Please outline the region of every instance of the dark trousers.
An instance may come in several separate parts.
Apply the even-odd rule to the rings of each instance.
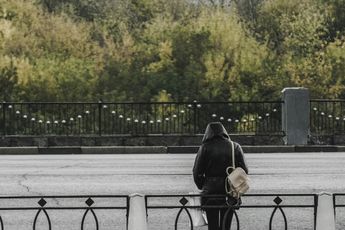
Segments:
[[[225,228],[223,229],[223,223],[227,209],[221,208],[223,209],[206,209],[206,213],[208,222],[208,230],[225,230],[229,230],[231,225],[233,215],[233,211],[231,209],[227,214],[225,225]]]

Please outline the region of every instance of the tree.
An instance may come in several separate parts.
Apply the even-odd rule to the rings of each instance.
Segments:
[[[0,68],[0,83],[1,81],[0,88],[0,96],[3,101],[10,101],[15,99],[17,98],[14,98],[16,91],[18,81],[18,77],[17,70],[13,63],[13,60],[12,60],[8,58],[2,58],[0,62],[1,63]]]

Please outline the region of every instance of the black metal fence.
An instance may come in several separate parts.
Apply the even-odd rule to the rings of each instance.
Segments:
[[[208,122],[220,120],[231,133],[255,135],[283,135],[281,113],[283,101],[229,102],[194,102],[187,103],[172,102],[132,103],[50,103],[46,102],[32,103],[16,103],[4,102],[0,103],[0,135],[41,135],[64,136],[69,135],[73,136],[80,135],[119,135],[124,134],[137,135],[160,134],[184,134],[191,135],[203,133]],[[345,134],[345,100],[335,100],[313,99],[310,103],[310,130],[312,135],[330,135]]]
[[[345,100],[328,100],[314,99],[310,101],[310,129],[312,134],[321,135],[326,135],[345,134]]]
[[[162,225],[167,229],[188,229],[193,230],[193,219],[191,214],[191,210],[199,208],[207,209],[222,208],[234,211],[234,217],[232,222],[231,229],[270,229],[296,229],[315,229],[317,209],[317,194],[247,194],[242,197],[242,204],[240,207],[234,206],[223,206],[217,205],[197,206],[188,204],[191,197],[200,197],[200,195],[149,195],[145,197],[148,217],[149,229],[160,229],[156,227]],[[170,223],[166,219],[156,218],[164,213],[168,216],[170,211]],[[226,230],[223,225],[222,230]],[[163,220],[164,223],[158,222]],[[230,212],[228,210],[225,215]],[[227,219],[224,216],[223,220]]]
[[[212,121],[220,121],[232,133],[261,135],[259,134],[282,135],[281,114],[282,101],[240,102],[194,102],[188,103],[179,103],[175,102],[157,103],[46,103],[14,103],[4,102],[0,104],[0,133],[3,135],[106,135],[129,134],[136,135],[159,134],[198,134],[203,133],[207,124]]]
[[[0,230],[11,229],[29,229],[30,224],[34,230],[37,229],[82,229],[125,229],[128,223],[129,201],[129,197],[119,195],[109,196],[98,195],[94,196],[18,196],[0,197]]]

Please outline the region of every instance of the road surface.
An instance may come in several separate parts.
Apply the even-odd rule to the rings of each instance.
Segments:
[[[192,179],[191,172],[195,156],[194,154],[134,154],[132,155],[6,155],[0,156],[0,195],[5,196],[29,196],[36,195],[40,196],[55,195],[126,195],[134,193],[151,194],[186,194],[193,191],[197,191]],[[292,153],[246,154],[246,160],[250,170],[251,186],[250,193],[317,193],[322,191],[337,192],[345,192],[345,153],[339,152],[335,153]],[[28,229],[24,225],[30,223],[31,219],[25,218],[20,221],[13,220],[13,213],[7,212],[0,216],[5,220],[6,229]],[[151,224],[151,229],[159,229],[164,221]],[[62,227],[53,229],[73,229],[67,222]],[[62,205],[63,201],[52,200],[55,206]],[[66,217],[60,217],[52,222],[66,221]],[[299,229],[311,229],[309,221],[307,226]],[[109,230],[111,224],[102,223],[105,230],[109,224]],[[70,220],[79,218],[82,212],[80,212],[78,217],[70,217]],[[4,206],[9,205],[5,201],[1,201]],[[160,215],[153,212],[151,216]]]
[[[138,155],[131,155],[10,155],[0,156],[0,173],[1,195],[32,195],[87,194],[123,194],[127,195],[136,192],[146,194],[187,193],[196,190],[191,174],[195,154],[164,154]],[[251,193],[264,192],[318,192],[326,190],[332,192],[345,192],[345,153],[305,153],[247,154],[246,159],[250,171]]]

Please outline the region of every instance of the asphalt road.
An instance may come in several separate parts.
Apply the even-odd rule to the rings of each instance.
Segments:
[[[40,196],[55,195],[127,195],[132,193],[153,194],[186,194],[193,191],[197,191],[192,179],[191,172],[194,161],[195,154],[142,154],[138,155],[8,155],[0,156],[0,196],[28,196],[36,195]],[[258,154],[247,154],[246,159],[250,170],[251,186],[250,193],[317,193],[322,191],[337,192],[345,192],[345,153],[338,152],[336,153],[292,153]],[[12,229],[16,230],[29,228],[18,226],[31,225],[35,212],[29,217],[20,214],[15,214],[24,217],[20,221],[13,218],[13,213],[7,212],[1,215],[5,222],[6,229]],[[83,212],[79,212],[77,215],[57,218],[57,223],[67,219],[72,220],[79,219]],[[161,229],[162,219],[151,224],[151,229]],[[57,206],[70,202],[54,199],[49,202]],[[53,229],[73,229],[67,221],[58,228]],[[103,222],[101,229],[111,229],[112,222],[107,223]],[[7,201],[1,201],[3,206],[14,205]],[[298,229],[311,229],[309,222],[308,226]],[[159,216],[162,214],[153,212],[152,216]],[[124,225],[124,219],[120,218],[120,222]],[[92,220],[87,226],[91,226],[94,224]],[[24,202],[15,201],[20,204]]]
[[[147,155],[141,154],[139,155],[34,155],[0,156],[0,176],[1,195],[29,195],[90,194],[122,194],[126,195],[137,192],[147,194],[186,193],[197,190],[192,179],[191,172],[194,161],[195,154],[155,154]],[[294,153],[260,154],[247,154],[246,159],[250,171],[251,193],[264,192],[318,192],[322,191],[339,192],[345,191],[345,153],[338,152],[336,153]]]

